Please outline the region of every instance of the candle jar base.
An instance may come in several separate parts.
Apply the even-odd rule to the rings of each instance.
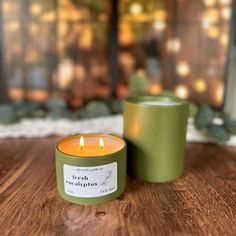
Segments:
[[[124,146],[120,150],[113,153],[100,156],[83,157],[79,156],[73,156],[63,153],[58,147],[59,143],[56,147],[56,164],[57,186],[58,191],[61,197],[70,202],[82,205],[90,205],[99,204],[113,200],[120,196],[124,192],[126,184],[126,145],[124,141]],[[121,139],[112,135],[113,138]],[[110,135],[104,135],[107,137]]]

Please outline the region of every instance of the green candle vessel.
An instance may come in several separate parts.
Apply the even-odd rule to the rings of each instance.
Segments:
[[[163,182],[175,180],[177,178],[183,173],[186,137],[187,123],[189,112],[189,107],[188,102],[182,100],[174,97],[156,96],[141,96],[139,97],[133,97],[129,98],[124,101],[124,137],[127,143],[127,151],[128,173],[139,179],[154,182]]]
[[[83,150],[80,151],[79,143],[81,135],[72,136],[61,140],[56,146],[56,165],[57,187],[58,191],[62,198],[70,202],[83,205],[90,205],[103,203],[117,198],[124,192],[126,184],[126,144],[124,140],[113,135],[101,134],[83,134],[84,143]],[[104,139],[105,146],[99,152],[94,147],[98,142],[101,137]],[[113,145],[118,145],[113,152]],[[86,149],[91,152],[86,156]],[[95,155],[90,151],[95,149]],[[89,138],[92,142],[88,143]],[[77,145],[78,150],[75,149]],[[103,150],[105,154],[102,154]]]

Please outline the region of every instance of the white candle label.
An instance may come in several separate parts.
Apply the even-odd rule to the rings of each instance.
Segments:
[[[83,198],[87,198],[103,196],[115,192],[117,189],[117,161],[109,164],[91,167],[80,167],[64,164],[63,168],[64,170],[64,187],[65,193],[69,195]]]

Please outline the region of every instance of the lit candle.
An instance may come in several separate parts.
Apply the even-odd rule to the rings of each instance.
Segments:
[[[126,145],[124,140],[116,136],[103,134],[83,134],[69,137],[61,140],[56,147],[56,159],[57,181],[58,191],[63,198],[71,202],[86,205],[102,203],[116,198],[122,194],[124,190],[126,182]]]
[[[126,99],[124,105],[124,136],[127,142],[128,156],[128,173],[139,179],[140,179],[152,182],[164,182],[174,180],[182,174],[183,170],[187,121],[189,111],[188,102],[182,100],[174,97],[173,98],[161,96],[143,96],[139,97],[134,97]]]

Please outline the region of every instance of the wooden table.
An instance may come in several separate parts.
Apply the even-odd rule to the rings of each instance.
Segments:
[[[174,182],[162,184],[152,184],[139,181],[129,177],[126,191],[120,198],[114,201],[100,205],[86,207],[72,204],[65,201],[58,195],[56,188],[54,157],[54,146],[60,137],[52,137],[39,139],[16,139],[0,140],[0,235],[96,235],[100,236],[121,235],[215,235],[236,235],[236,148],[199,144],[188,144],[185,173],[181,178]]]

